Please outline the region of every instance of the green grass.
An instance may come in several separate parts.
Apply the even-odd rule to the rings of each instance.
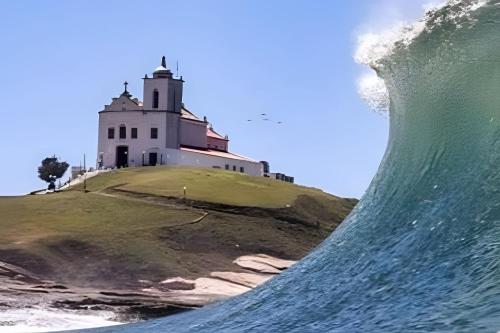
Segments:
[[[0,198],[0,214],[1,218],[0,249],[22,249],[33,255],[40,255],[45,258],[51,257],[51,248],[66,240],[75,240],[92,248],[99,249],[105,257],[123,257],[132,262],[139,262],[147,258],[150,265],[160,264],[164,259],[158,249],[158,242],[154,235],[154,231],[160,228],[191,222],[202,215],[196,211],[169,209],[156,205],[112,198],[89,193],[71,191],[69,192],[46,195]]]
[[[285,183],[261,177],[252,177],[222,170],[163,167],[150,167],[113,171],[88,180],[88,194],[81,191],[81,186],[55,194],[14,197],[0,197],[0,260],[23,267],[49,279],[68,284],[117,288],[136,284],[139,279],[159,280],[174,276],[194,277],[203,276],[214,270],[235,270],[232,262],[237,256],[252,253],[266,253],[286,258],[299,259],[329,234],[351,210],[355,202],[330,195],[319,190]],[[185,185],[189,199],[240,206],[257,207],[269,211],[268,215],[254,215],[237,211],[227,212],[213,211],[200,223],[188,224],[201,216],[203,212],[187,206],[165,206],[157,197],[131,196],[124,192],[112,192],[114,186],[126,190],[158,196],[181,197]],[[312,221],[311,225],[298,223],[296,220]],[[282,210],[273,210],[268,208],[284,208],[287,204],[292,207]],[[321,228],[315,228],[314,221],[321,221]],[[289,218],[295,222],[286,222]]]
[[[95,191],[119,185],[119,189],[164,196],[171,196],[182,197],[184,185],[187,189],[187,195],[189,199],[242,206],[273,208],[283,207],[287,205],[292,205],[299,195],[307,195],[323,200],[337,200],[337,198],[320,190],[296,185],[262,177],[254,177],[239,173],[214,169],[201,169],[181,167],[151,167],[147,168],[132,168],[115,171],[88,180],[88,189]]]
[[[33,239],[44,237],[48,235],[58,235],[70,232],[76,234],[85,239],[95,239],[96,234],[103,238],[120,236],[126,238],[129,233],[156,226],[174,225],[196,219],[200,214],[185,210],[169,210],[160,206],[105,197],[90,193],[85,194],[81,192],[71,191],[56,194],[18,197],[0,197],[1,226],[3,230],[0,234],[0,246],[7,242],[16,240],[24,235],[30,235]]]

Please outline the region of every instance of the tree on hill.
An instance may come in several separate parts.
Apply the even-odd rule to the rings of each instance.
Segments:
[[[47,182],[49,190],[55,190],[55,180],[61,178],[67,170],[70,165],[66,162],[60,162],[56,156],[54,156],[45,158],[41,163],[41,166],[38,167],[38,172],[39,178]]]

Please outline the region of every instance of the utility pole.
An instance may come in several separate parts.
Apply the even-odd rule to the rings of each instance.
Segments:
[[[83,176],[84,178],[83,182],[84,192],[85,193],[87,192],[86,185],[87,172],[86,167],[86,156],[84,152],[83,156],[84,166],[84,172]]]

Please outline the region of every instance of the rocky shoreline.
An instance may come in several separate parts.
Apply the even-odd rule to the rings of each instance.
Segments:
[[[2,312],[15,309],[26,309],[35,308],[54,309],[68,311],[77,311],[82,313],[99,311],[114,313],[112,320],[123,323],[144,320],[173,314],[194,309],[241,294],[265,282],[293,265],[295,261],[285,260],[262,254],[237,257],[233,262],[245,271],[233,272],[213,272],[208,276],[191,280],[180,277],[167,278],[159,282],[145,281],[139,281],[141,288],[124,290],[102,290],[64,285],[51,281],[43,280],[25,269],[6,263],[0,262],[0,326],[7,326],[11,323],[2,323]]]

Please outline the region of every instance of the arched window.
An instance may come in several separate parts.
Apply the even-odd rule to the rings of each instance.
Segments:
[[[153,108],[155,108],[155,109],[159,107],[159,94],[158,90],[155,89],[153,92]]]

